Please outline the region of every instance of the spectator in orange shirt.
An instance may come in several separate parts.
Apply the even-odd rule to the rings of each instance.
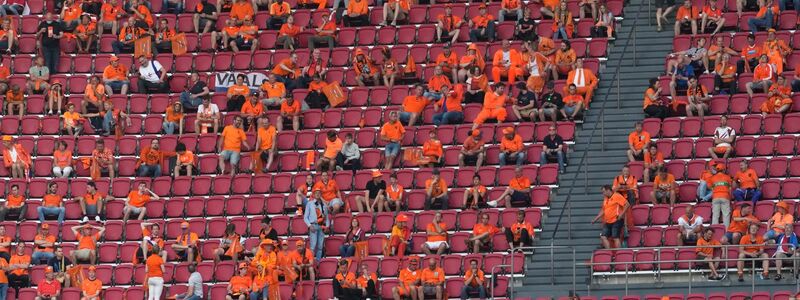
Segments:
[[[717,250],[727,251],[726,249],[709,247],[700,247],[703,246],[717,246],[721,245],[719,241],[713,240],[714,229],[708,228],[704,228],[702,232],[701,238],[697,240],[696,259],[701,259],[708,264],[711,273],[708,277],[709,280],[718,281],[724,279],[725,275],[720,275],[717,270],[719,266],[719,262],[720,256],[714,254],[721,252]]]
[[[574,23],[572,14],[567,7],[566,1],[560,1],[554,12],[554,21],[551,27],[553,31],[553,40],[561,39],[562,40],[567,40],[572,37],[574,29]]]
[[[235,24],[235,20],[230,18],[225,20],[225,26],[219,31],[211,31],[211,48],[215,50],[219,49],[220,50],[225,51],[229,45],[234,41],[238,34],[239,28],[240,27]]]
[[[283,131],[284,124],[288,121],[291,121],[292,126],[292,130],[296,131],[300,131],[300,121],[302,114],[302,109],[301,105],[299,101],[295,101],[292,93],[290,93],[285,95],[285,99],[280,105],[280,112],[278,116],[276,121],[277,131]]]
[[[116,90],[122,95],[127,95],[130,82],[128,78],[128,68],[124,65],[120,64],[118,56],[112,55],[109,61],[109,65],[104,68],[102,79],[106,91],[109,95],[113,95]]]
[[[9,87],[9,80],[11,72],[10,67],[10,63],[4,62],[4,59],[0,58],[0,95],[4,95]],[[2,41],[0,41],[0,50],[2,50]],[[52,106],[50,110],[52,111]],[[59,108],[61,107],[59,104]],[[52,114],[51,112],[48,114]],[[10,25],[5,25],[8,26]]]
[[[364,26],[369,24],[369,9],[368,4],[366,0],[349,0],[346,8],[347,14],[342,17],[345,26],[351,27],[360,26]]]
[[[525,219],[525,210],[518,210],[516,214],[517,216],[516,222],[504,230],[506,238],[509,244],[509,249],[512,249],[516,247],[528,247],[532,246],[534,235],[535,233],[533,225]]]
[[[698,8],[692,6],[691,0],[684,0],[683,6],[679,7],[676,14],[676,21],[674,27],[674,32],[675,36],[680,36],[682,27],[688,25],[691,27],[691,31],[692,35],[697,35],[697,20],[699,17],[699,12]]]
[[[642,122],[636,122],[634,131],[629,134],[628,139],[629,149],[627,152],[629,162],[642,161],[644,160],[645,153],[645,149],[650,143],[651,138],[649,133],[643,130],[643,126]]]
[[[259,48],[258,31],[258,27],[253,24],[253,20],[251,16],[245,16],[244,19],[244,23],[240,26],[238,31],[237,36],[234,41],[231,41],[230,45],[233,52],[237,54],[240,50],[250,50],[251,54],[255,52]]]
[[[4,269],[7,273],[9,289],[15,289],[18,295],[21,288],[25,288],[30,286],[30,280],[29,269],[31,265],[31,256],[25,253],[25,242],[18,242],[15,247],[15,251],[8,262],[8,266]]]
[[[468,164],[471,165],[475,165],[477,169],[482,166],[485,156],[485,150],[484,145],[485,143],[482,139],[482,133],[479,129],[474,129],[470,132],[470,136],[464,141],[464,144],[459,153],[459,167],[463,167]]]
[[[574,49],[572,49],[571,44],[567,39],[562,40],[560,47],[556,52],[553,60],[552,61],[554,67],[552,69],[552,75],[554,80],[558,80],[560,75],[564,75],[568,76],[573,69],[574,65],[577,60],[577,55]]]
[[[267,24],[268,29],[273,30],[279,30],[284,23],[286,23],[287,19],[291,13],[291,7],[289,3],[282,0],[276,0],[269,6],[269,12],[270,18]]]
[[[485,275],[483,271],[478,268],[478,259],[471,259],[469,263],[469,269],[466,270],[464,276],[464,285],[462,288],[460,297],[462,300],[466,300],[470,298],[470,296],[474,296],[477,294],[480,299],[485,299],[486,297]]]
[[[405,97],[402,105],[402,109],[399,114],[399,118],[401,122],[406,124],[409,126],[414,126],[417,122],[418,118],[420,118],[426,106],[430,104],[430,100],[424,97],[424,87],[419,84],[415,85],[413,94]]]
[[[85,88],[84,94],[84,98],[81,104],[81,113],[85,114],[102,110],[104,107],[104,102],[108,101],[108,96],[105,89],[105,85],[100,83],[100,79],[96,76],[91,76],[88,81],[88,83]]]
[[[180,142],[176,146],[176,159],[175,166],[173,172],[174,176],[181,176],[181,174],[186,174],[186,176],[192,176],[195,161],[195,157],[192,151],[186,149],[186,145]],[[181,171],[185,170],[185,172]]]
[[[241,236],[236,231],[236,226],[230,222],[225,228],[224,236],[220,240],[219,247],[214,250],[214,262],[218,263],[223,260],[232,260],[235,265],[244,258],[243,255],[244,248],[241,242]]]
[[[140,182],[136,190],[131,191],[125,201],[126,203],[124,210],[123,222],[127,222],[131,214],[132,215],[138,215],[138,220],[143,220],[146,213],[146,203],[151,200],[159,200],[159,196],[150,190],[145,182]]]
[[[255,15],[255,8],[254,10],[255,5],[248,0],[235,0],[231,5],[230,17],[235,20],[237,25],[242,23],[242,21],[247,19],[248,17],[252,19]],[[279,25],[273,29],[277,29],[281,26]]]
[[[81,18],[81,23],[77,27],[75,33],[77,47],[78,53],[88,53],[90,48],[90,47],[94,46],[95,42],[97,28],[96,23],[92,21],[90,15],[83,15]]]
[[[792,88],[788,85],[784,75],[778,75],[776,83],[769,88],[768,99],[761,105],[760,109],[762,114],[765,118],[768,114],[784,114],[790,111],[793,101],[791,97],[792,95]]]
[[[110,0],[103,3],[101,7],[97,25],[98,32],[98,36],[102,36],[104,31],[109,28],[112,36],[116,36],[118,32],[119,24],[118,19],[124,16],[124,12],[123,7],[119,5],[118,0]]]
[[[402,142],[405,130],[402,124],[399,120],[398,114],[395,110],[389,113],[389,121],[382,126],[380,133],[380,139],[386,143],[384,152],[385,160],[384,169],[391,169],[394,163],[395,158],[399,155],[401,149],[400,144]]]
[[[10,188],[9,192],[6,196],[6,200],[3,206],[0,206],[0,222],[5,221],[7,216],[12,216],[10,215],[18,216],[16,220],[20,221],[24,220],[24,216],[26,211],[27,205],[24,196],[20,195],[19,186],[16,184],[12,184]]]
[[[171,135],[177,133],[179,136],[183,134],[184,130],[184,117],[183,106],[180,102],[176,101],[171,105],[166,108],[166,116],[162,125],[162,129],[166,135]]]
[[[584,97],[583,106],[588,107],[599,81],[593,72],[589,69],[584,67],[582,58],[578,58],[575,62],[573,69],[567,74],[567,80],[568,86],[574,84],[576,87],[576,93]]]
[[[649,81],[649,86],[645,93],[644,98],[643,111],[646,117],[664,119],[668,117],[671,113],[671,109],[669,105],[669,99],[662,95],[663,91],[660,82],[658,78],[651,78]]]
[[[394,206],[395,208],[395,213],[399,213],[399,212],[403,207],[403,200],[405,189],[398,183],[397,174],[392,172],[389,179],[389,183],[386,189],[386,195],[385,199],[379,199],[378,204],[377,203],[379,213],[383,211],[383,207],[387,212],[391,212],[391,207]]]
[[[286,22],[280,27],[279,34],[276,41],[276,46],[281,46],[285,49],[295,50],[296,37],[304,28],[295,25],[294,18],[291,14],[286,20]]]
[[[291,92],[296,86],[296,82],[295,78],[298,72],[297,68],[298,64],[297,55],[296,53],[291,53],[289,58],[282,60],[276,64],[272,70],[272,74],[276,75],[276,80],[284,84],[285,88],[287,92]]]
[[[481,3],[479,7],[479,14],[470,20],[469,19],[469,23],[470,31],[469,30],[470,41],[474,43],[475,42],[483,41],[494,42],[495,38],[495,27],[494,16],[487,14],[487,7],[485,3]]]
[[[130,0],[129,13],[132,17],[136,18],[136,27],[147,29],[154,27],[154,22],[152,14],[150,10],[149,6],[144,3],[143,0]]]
[[[750,203],[741,203],[740,207],[734,210],[732,214],[731,223],[727,229],[726,227],[726,232],[721,239],[721,244],[727,245],[736,244],[740,240],[742,236],[746,234],[748,229],[751,224],[759,225],[762,222],[752,214],[752,207]]]
[[[650,182],[656,174],[658,169],[664,168],[664,160],[663,153],[659,152],[656,143],[651,143],[644,154],[643,182],[646,183]]]
[[[506,208],[517,207],[525,207],[531,205],[531,190],[532,184],[529,178],[523,174],[523,170],[519,165],[515,169],[514,178],[511,179],[508,186],[500,196],[494,200],[487,203],[490,207],[496,207],[500,205],[501,201],[505,204]]]
[[[64,140],[56,142],[56,148],[53,154],[54,162],[52,172],[53,170],[53,176],[57,178],[69,178],[73,170],[73,159],[71,150],[67,150],[67,145]]]
[[[102,283],[96,276],[96,266],[89,266],[87,272],[87,277],[82,279],[80,287],[82,296],[81,300],[101,300],[100,295],[103,289]]]
[[[109,195],[105,195],[97,190],[96,182],[91,181],[87,183],[86,194],[81,197],[77,197],[73,200],[79,201],[83,218],[83,222],[88,222],[88,216],[94,216],[94,220],[98,222],[101,220],[101,216],[104,216],[104,204],[109,201],[113,200],[113,197]]]
[[[173,250],[181,261],[194,262],[199,255],[198,240],[198,235],[190,230],[188,222],[185,221],[180,224],[181,230],[180,235],[176,238],[176,242],[171,245]]]
[[[754,68],[752,82],[747,83],[746,87],[748,95],[752,98],[755,90],[758,89],[767,92],[772,84],[776,73],[774,65],[768,63],[768,57],[766,54],[762,54],[759,58],[759,64]]]
[[[401,258],[407,253],[406,249],[410,249],[412,245],[411,228],[407,224],[409,217],[405,214],[398,214],[395,220],[395,225],[392,227],[387,246],[389,249],[388,253],[392,256],[396,256]]]
[[[356,74],[355,79],[356,83],[360,86],[365,86],[365,82],[369,80],[374,85],[380,84],[380,71],[378,66],[374,63],[372,59],[368,57],[360,48],[357,48],[354,53],[353,68]]]
[[[418,299],[425,299],[425,296],[435,295],[435,300],[442,300],[446,299],[445,288],[444,290],[445,276],[443,269],[439,267],[436,259],[432,257],[429,260],[429,268],[422,270],[421,275],[421,288],[419,291]]]
[[[258,118],[258,127],[256,130],[256,137],[254,159],[251,165],[251,169],[257,171],[266,172],[271,169],[274,158],[277,153],[277,128],[269,123],[269,118],[265,117]]]
[[[568,87],[568,93],[563,99],[564,105],[563,109],[566,114],[569,121],[573,121],[580,116],[582,116],[584,105],[584,99],[581,95],[577,94],[577,88],[574,83],[570,83]]]
[[[347,260],[340,260],[338,263],[338,267],[333,282],[333,294],[338,299],[361,299],[362,291],[357,287],[356,280],[356,276],[353,272],[349,272],[348,270],[350,266]]]
[[[733,183],[733,196],[736,201],[745,201],[749,200],[753,202],[754,206],[760,199],[762,194],[760,190],[760,180],[755,170],[749,167],[749,163],[747,160],[743,160],[739,163],[740,171],[735,175],[735,179]]]
[[[63,30],[69,32],[73,32],[80,22],[80,18],[83,12],[80,2],[76,3],[76,1],[72,0],[65,0],[63,4],[62,9],[60,15]]]
[[[501,2],[501,6],[498,14],[498,18],[497,18],[499,22],[505,22],[505,17],[510,16],[515,16],[515,20],[520,21],[523,17],[523,13],[524,9],[523,2],[519,0],[505,0]]]
[[[422,156],[427,159],[428,164],[421,164],[422,167],[440,167],[444,165],[444,160],[442,142],[438,139],[436,129],[434,129],[429,132],[429,140],[425,141],[422,148]]]
[[[500,142],[499,165],[502,166],[506,165],[510,161],[515,162],[518,167],[524,163],[526,158],[525,146],[520,135],[516,133],[513,127],[507,127],[503,129],[503,137]]]
[[[40,227],[39,232],[34,238],[34,248],[32,253],[31,258],[33,264],[41,264],[45,263],[49,260],[54,257],[53,251],[56,241],[56,236],[55,236],[49,232],[49,224],[43,223]]]
[[[258,98],[258,92],[253,91],[241,108],[241,115],[243,118],[243,129],[246,131],[255,130],[256,126],[256,120],[261,117],[265,115],[265,110],[262,102]]]
[[[710,0],[703,9],[700,29],[700,33],[703,34],[713,28],[711,35],[715,35],[720,32],[724,25],[725,19],[722,14],[722,10],[717,7],[717,0]]]
[[[468,47],[467,55],[462,56],[458,62],[458,69],[457,75],[458,82],[463,82],[467,84],[467,103],[479,103],[483,100],[484,93],[489,90],[488,80],[488,74],[484,74],[485,61],[483,61],[481,54],[478,54],[477,45],[473,44]]]
[[[656,170],[656,175],[653,181],[653,190],[651,193],[651,199],[653,199],[656,204],[663,204],[668,202],[672,206],[675,204],[677,191],[678,188],[676,184],[674,175],[670,174],[663,167]]]
[[[425,183],[425,194],[426,192],[425,210],[430,210],[438,202],[440,202],[439,206],[442,211],[448,209],[448,186],[444,179],[441,178],[439,169],[433,169],[431,177]]]
[[[167,18],[161,18],[158,26],[155,30],[155,34],[153,42],[153,46],[156,51],[154,51],[154,54],[163,53],[172,53],[172,41],[176,34],[174,28],[170,27]]]
[[[614,192],[611,186],[606,185],[601,188],[604,198],[601,210],[591,223],[594,224],[599,220],[603,220],[603,229],[601,237],[603,248],[610,249],[617,247],[621,247],[621,243],[620,238],[624,224],[625,215],[630,206],[629,202],[620,194]]]
[[[780,235],[784,233],[784,229],[786,225],[790,225],[790,226],[794,224],[794,218],[791,211],[791,205],[785,201],[781,201],[776,204],[777,208],[775,214],[768,220],[767,225],[768,229],[764,236],[764,240],[772,241]]]
[[[17,84],[12,84],[10,90],[6,92],[5,96],[6,106],[6,113],[9,115],[13,115],[16,110],[19,120],[22,120],[23,116],[25,112],[25,100],[24,94],[20,88]]]
[[[434,253],[437,255],[442,255],[449,247],[448,241],[447,226],[442,220],[441,212],[436,211],[432,222],[428,224],[426,228],[427,240],[421,247],[423,252],[427,255],[430,255]]]
[[[637,178],[630,173],[630,168],[627,164],[622,167],[621,174],[614,178],[612,189],[617,193],[619,193],[626,197],[627,201],[634,203],[638,197],[638,183]]]
[[[388,0],[383,7],[383,17],[380,26],[385,26],[390,24],[386,24],[391,20],[390,26],[397,26],[397,21],[402,21],[407,19],[410,11],[410,3],[406,0]]]
[[[78,241],[78,247],[71,252],[71,259],[73,263],[78,264],[81,262],[88,262],[92,265],[96,265],[97,253],[97,244],[103,236],[106,227],[98,226],[94,226],[87,224],[73,226],[70,228]],[[94,230],[98,231],[93,234]]]
[[[458,16],[454,16],[452,13],[452,4],[445,4],[445,13],[436,17],[436,33],[437,41],[441,43],[448,43],[444,46],[449,49],[449,44],[456,43],[460,34],[460,29],[463,24],[462,18]]]
[[[523,66],[523,59],[521,55],[517,50],[510,47],[510,40],[503,40],[500,49],[495,52],[493,58],[492,76],[493,81],[497,83],[501,82],[501,76],[505,76],[508,80],[509,85],[513,85],[517,78],[523,76],[522,64]]]
[[[492,252],[492,240],[494,235],[501,231],[493,224],[489,224],[490,216],[485,213],[479,213],[479,222],[474,225],[473,230],[470,236],[466,241],[469,251],[476,254],[481,252],[482,250]]]
[[[505,121],[507,116],[506,106],[507,102],[507,96],[505,93],[505,85],[501,83],[495,83],[493,86],[493,91],[488,90],[484,97],[482,109],[473,122],[472,130],[476,129],[487,120],[492,119],[496,119],[499,124]]]
[[[163,234],[159,223],[142,222],[140,225],[142,233],[141,247],[136,251],[135,258],[135,262],[141,262],[147,259],[145,255],[151,252],[152,247],[158,247],[160,250],[159,254],[165,262],[168,259],[166,250],[164,249],[165,243],[164,239],[162,238]]]
[[[730,225],[731,201],[731,196],[732,178],[724,172],[725,168],[725,165],[720,163],[716,165],[717,172],[708,179],[708,186],[710,186],[712,190],[712,225],[720,224],[720,214],[722,219],[722,223],[727,227]]]
[[[160,148],[160,144],[158,139],[153,139],[151,142],[149,147],[143,147],[140,154],[139,159],[137,162],[138,172],[138,177],[145,177],[149,176],[153,178],[160,177],[162,174],[161,165],[164,159],[175,155],[175,153],[163,151]]]
[[[334,36],[337,30],[336,23],[332,20],[330,20],[328,12],[323,12],[322,17],[323,21],[318,28],[313,29],[314,35],[308,37],[308,44],[309,50],[313,52],[318,43],[322,43],[327,44],[330,51],[332,52],[335,45],[335,40]],[[386,12],[384,9],[384,13]]]
[[[215,27],[219,12],[214,5],[208,2],[208,0],[200,0],[195,9],[193,16],[193,20],[194,32],[199,34],[203,34],[208,33],[211,29]],[[220,4],[224,1],[219,1]]]
[[[390,51],[387,47],[383,47],[381,51],[383,55],[383,61],[380,72],[382,76],[384,86],[390,89],[394,86],[396,78],[401,71],[399,66],[396,60],[392,56]]]
[[[432,101],[436,101],[441,99],[444,94],[441,89],[446,86],[450,91],[454,85],[451,82],[449,77],[443,74],[443,69],[439,66],[434,66],[434,73],[431,77],[428,82],[428,91],[424,92],[424,97],[425,97]]]
[[[331,130],[326,133],[327,137],[325,141],[325,149],[322,155],[316,164],[316,172],[332,172],[337,169],[336,166],[336,158],[340,153],[343,147],[343,143],[341,139],[337,136],[337,132],[335,130]]]
[[[2,153],[4,165],[10,172],[12,178],[28,178],[32,162],[29,154],[25,148],[20,144],[15,142],[11,136],[6,135],[2,137],[3,148]]]
[[[217,144],[217,149],[219,149],[220,153],[218,164],[220,174],[224,174],[225,168],[225,163],[228,162],[231,164],[230,176],[236,175],[241,154],[242,144],[248,152],[251,148],[244,131],[242,128],[243,118],[237,115],[234,119],[233,125],[226,126],[221,134]]]
[[[236,82],[228,88],[226,93],[227,99],[227,110],[231,112],[237,112],[241,111],[242,107],[250,93],[250,89],[244,82],[247,77],[243,74],[238,74],[236,77]]]
[[[45,267],[45,278],[40,281],[37,286],[36,295],[35,300],[52,300],[59,299],[61,294],[61,283],[55,280],[52,267]]]
[[[480,176],[476,174],[472,179],[472,185],[465,190],[463,203],[462,210],[470,209],[474,209],[476,210],[487,207],[486,200],[487,195],[487,191],[486,187],[482,184]]]
[[[43,197],[42,205],[37,208],[40,224],[44,224],[45,218],[49,216],[57,216],[59,225],[63,223],[65,211],[63,200],[63,196],[58,194],[58,185],[54,182],[49,182],[48,187],[47,194]]]
[[[165,268],[164,265],[165,262],[159,254],[160,250],[156,245],[151,251],[145,263],[145,271],[147,280],[148,294],[147,300],[158,300],[163,290]]]
[[[758,0],[759,9],[755,17],[750,18],[748,21],[748,25],[752,34],[755,34],[760,28],[769,29],[773,27],[776,21],[777,16],[780,14],[779,7],[771,0]],[[737,9],[742,6],[740,3],[737,7]],[[739,12],[741,11],[739,8]]]
[[[764,239],[758,235],[759,225],[757,224],[751,224],[748,228],[748,233],[742,237],[738,244],[739,244],[739,260],[737,263],[738,282],[744,282],[744,272],[743,272],[745,260],[751,261],[750,259],[754,258],[757,260],[752,260],[754,263],[761,259],[763,272],[759,275],[762,280],[769,279],[769,257],[764,248],[766,243]]]
[[[127,53],[133,52],[134,48],[134,43],[139,37],[146,32],[141,28],[136,27],[136,18],[131,15],[119,30],[118,39],[112,42],[112,46],[114,54],[118,55],[124,51]]]
[[[289,254],[292,261],[292,266],[298,275],[298,279],[305,280],[315,281],[316,276],[315,271],[315,257],[311,250],[306,247],[306,242],[302,239],[300,239],[295,242],[296,250]],[[282,242],[288,244],[286,240]]]
[[[393,300],[400,300],[410,296],[411,300],[416,298],[421,288],[420,283],[421,271],[417,269],[419,262],[419,258],[413,257],[409,259],[407,268],[400,270],[398,280],[398,285],[392,288]]]
[[[260,87],[260,96],[262,103],[266,106],[277,106],[281,105],[284,101],[287,95],[286,90],[284,83],[277,80],[277,76],[273,73],[272,73],[267,76],[267,80],[263,82]]]
[[[690,77],[688,82],[687,95],[686,115],[693,118],[695,111],[701,119],[707,113],[709,108],[709,104],[711,100],[711,96],[703,85],[699,84],[696,77]]]

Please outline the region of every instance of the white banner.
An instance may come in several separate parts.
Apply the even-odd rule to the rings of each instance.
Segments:
[[[263,82],[269,80],[265,74],[256,72],[251,73],[233,72],[219,72],[215,74],[215,92],[226,92],[229,87],[235,84],[237,78],[239,74],[245,75],[244,84],[248,86],[251,91],[257,91],[260,87]]]

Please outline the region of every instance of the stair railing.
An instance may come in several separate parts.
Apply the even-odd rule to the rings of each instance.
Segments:
[[[550,277],[551,285],[555,285],[555,249],[566,249],[571,251],[572,259],[572,289],[575,290],[577,282],[577,260],[576,249],[571,246],[558,246],[554,245],[551,239],[551,246],[527,246],[515,247],[511,249],[511,259],[509,265],[505,265],[510,268],[509,290],[508,294],[510,299],[514,299],[515,292],[514,285],[515,266],[519,263],[515,260],[516,256],[512,254],[519,252],[523,253],[523,264],[526,257],[535,253],[537,249],[542,250],[548,250],[550,255]],[[495,274],[493,270],[491,274]]]

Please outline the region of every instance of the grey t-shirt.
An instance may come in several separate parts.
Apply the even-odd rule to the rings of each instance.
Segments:
[[[45,66],[39,67],[35,65],[30,67],[29,71],[29,75],[33,76],[44,77],[49,77],[49,71],[48,67]]]
[[[190,275],[190,276],[188,280],[188,285],[193,288],[193,295],[198,296],[202,298],[203,294],[203,280],[201,275],[199,272],[195,272]]]

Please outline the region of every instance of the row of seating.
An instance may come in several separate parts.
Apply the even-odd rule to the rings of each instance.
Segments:
[[[773,180],[764,180],[762,190],[764,199],[795,199],[800,198],[800,182],[795,179],[787,179],[783,181]],[[690,181],[679,184],[676,199],[677,202],[693,202],[697,199],[696,194],[698,183],[695,181]],[[650,193],[653,189],[652,183],[648,183],[639,185],[639,203],[653,203]]]
[[[674,206],[666,204],[653,204],[655,205],[641,204],[635,205],[631,208],[633,218],[632,220],[634,225],[646,228],[652,225],[658,226],[665,225],[677,225],[680,217],[684,216],[686,207],[693,204],[685,203],[681,203]],[[771,218],[776,210],[775,201],[764,200],[766,201],[760,201],[755,205],[753,215],[761,221],[766,222]],[[706,202],[694,205],[694,212],[703,218],[704,224],[710,224],[712,213],[711,204]],[[783,200],[791,203],[792,207],[790,212],[795,213],[795,200]]]
[[[675,263],[661,261],[684,260],[692,260],[696,259],[696,253],[695,249],[687,248],[679,249],[662,249],[659,251],[647,249],[631,250],[596,250],[591,260],[596,263],[618,262],[623,264],[607,265],[595,265],[592,269],[596,272],[615,272],[620,275],[624,275],[627,266],[627,271],[633,273],[640,272],[651,272],[655,270],[687,270],[691,268],[699,267],[701,264],[686,262]],[[738,247],[730,247],[728,251],[727,257],[732,258],[737,258],[739,252]],[[721,262],[721,268],[734,268],[729,272],[734,272],[736,265],[736,261],[730,261],[726,262]],[[774,252],[774,248],[765,251],[771,255]],[[673,233],[677,234],[677,229]]]
[[[631,300],[663,300],[665,296],[669,300],[743,300],[747,299],[758,300],[789,300],[796,293],[788,290],[774,291],[771,298],[769,291],[757,292],[750,293],[746,292],[732,292],[729,295],[723,292],[705,294],[703,293],[693,293],[686,295],[682,294],[658,295],[632,296],[605,296],[601,297],[591,296],[580,296],[580,300]],[[552,300],[556,298],[544,297],[540,297],[535,300]],[[558,300],[570,300],[566,297],[559,297]],[[532,298],[518,298],[521,300],[532,300]]]
[[[756,171],[756,174],[763,179],[769,177],[767,181],[772,180],[780,180],[786,177],[793,177],[798,176],[797,167],[800,160],[795,158],[779,157],[772,157],[770,158],[760,157],[748,159],[749,166]],[[687,180],[697,180],[707,165],[707,161],[700,159],[687,161],[681,160],[673,160],[666,162],[665,167],[666,171],[674,176],[678,181]],[[746,158],[736,158],[730,159],[727,163],[721,162],[727,165],[727,173],[734,177],[740,170],[739,163]],[[643,173],[643,162],[634,162],[629,164],[632,174],[641,180]]]
[[[648,118],[643,120],[643,130],[649,133],[652,138],[707,137],[713,137],[716,129],[720,123],[720,116],[707,116],[702,119],[695,117],[671,117],[663,120],[656,118]],[[790,113],[784,116],[777,114],[772,114],[764,116],[759,114],[737,115],[726,115],[727,119],[727,126],[732,128],[736,132],[737,136],[748,135],[758,135],[765,134],[772,135],[784,133],[785,134],[793,134],[800,133],[800,127],[797,126],[797,121],[800,116],[798,113]],[[788,135],[781,135],[776,138],[782,138]],[[718,99],[722,97],[717,96],[711,99]],[[738,100],[742,97],[736,97]]]

